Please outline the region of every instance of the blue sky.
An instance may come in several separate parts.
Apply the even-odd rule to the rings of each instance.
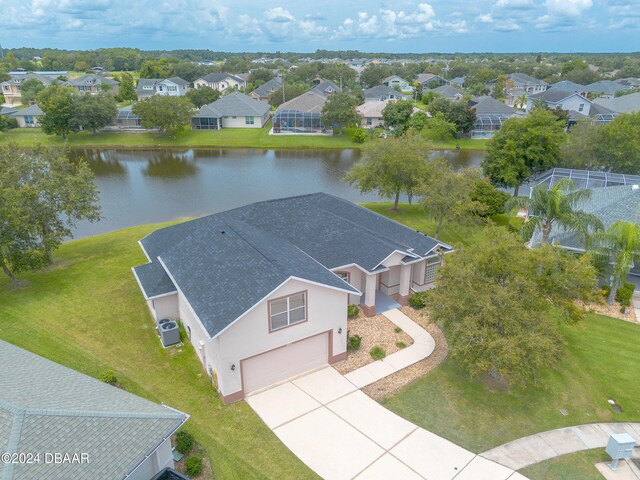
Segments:
[[[433,0],[426,2],[403,0],[392,1],[334,0],[311,2],[296,0],[266,1],[240,0],[22,0],[3,4],[3,23],[0,29],[0,43],[6,48],[26,46],[74,49],[126,46],[151,49],[206,48],[217,51],[286,51],[309,52],[318,49],[357,49],[363,51],[405,52],[511,52],[544,51],[575,52],[640,51],[640,0]]]

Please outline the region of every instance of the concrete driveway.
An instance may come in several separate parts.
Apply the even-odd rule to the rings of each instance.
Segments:
[[[363,393],[352,383],[332,368],[326,367],[249,396],[246,400],[285,445],[307,465],[325,479],[369,479],[488,480],[520,480],[526,478],[509,468],[477,455],[407,421],[391,412]]]

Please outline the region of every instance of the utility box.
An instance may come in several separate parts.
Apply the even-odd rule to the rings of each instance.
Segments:
[[[617,468],[619,460],[623,459],[627,459],[631,457],[636,443],[635,439],[626,433],[620,433],[618,434],[612,434],[609,438],[606,449],[606,453],[611,456],[612,460],[613,460],[609,467],[613,470]]]
[[[173,321],[168,321],[170,322],[165,322],[159,325],[160,332],[162,344],[165,347],[171,346],[180,343],[180,333],[179,328],[177,323]]]

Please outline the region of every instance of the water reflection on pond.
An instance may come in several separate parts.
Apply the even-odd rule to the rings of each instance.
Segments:
[[[375,194],[363,195],[342,181],[345,174],[360,157],[358,150],[286,150],[248,149],[213,149],[155,150],[121,149],[116,150],[76,149],[70,154],[75,158],[83,158],[88,162],[96,177],[104,219],[94,224],[80,222],[74,233],[75,238],[102,233],[130,226],[214,213],[257,201],[321,191],[354,201],[377,200]],[[478,166],[483,156],[482,151],[452,151],[434,152],[434,156],[445,155],[455,167]]]

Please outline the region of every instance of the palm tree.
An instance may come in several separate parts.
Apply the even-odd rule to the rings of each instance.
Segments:
[[[627,274],[633,263],[634,258],[640,253],[640,226],[636,223],[624,221],[616,221],[605,232],[596,232],[592,238],[595,253],[606,259],[611,267],[612,271],[610,282],[610,291],[608,299],[608,303],[611,305],[616,297],[617,291]]]
[[[526,208],[529,214],[529,220],[522,225],[521,234],[526,241],[531,238],[538,231],[542,233],[542,242],[547,244],[554,224],[558,226],[575,233],[586,242],[591,231],[603,230],[602,223],[598,217],[577,209],[578,203],[590,199],[591,191],[587,189],[576,190],[572,180],[564,178],[550,188],[540,185],[533,188],[530,197],[512,197],[505,205],[506,212],[511,212],[515,207]]]
[[[517,104],[518,108],[523,109],[525,108],[527,103],[528,99],[526,94],[521,94],[517,99]]]

